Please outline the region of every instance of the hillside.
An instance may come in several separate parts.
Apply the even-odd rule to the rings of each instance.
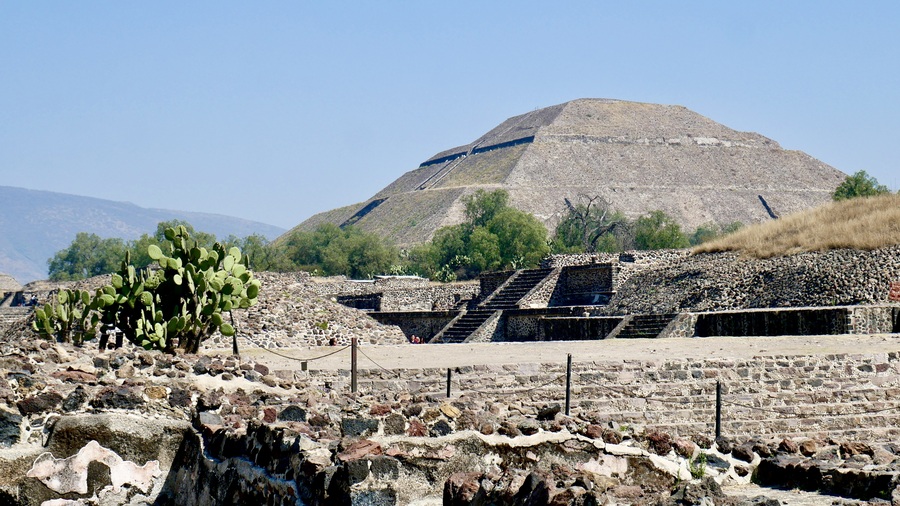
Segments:
[[[900,282],[900,195],[885,195],[831,203],[751,227],[696,248],[693,255],[677,258],[636,274],[627,280],[612,299],[607,311],[614,314],[637,313],[669,313],[689,311],[714,311],[755,308],[881,304],[888,302],[891,282]]]
[[[222,238],[231,234],[242,237],[256,233],[272,239],[284,231],[274,226],[233,217],[211,214],[143,208],[133,204],[73,195],[0,186],[0,200],[3,204],[0,213],[0,273],[10,274],[21,284],[47,277],[47,260],[57,251],[69,245],[78,232],[94,233],[102,237],[120,237],[127,240],[136,238],[145,233],[154,233],[160,221],[179,219],[189,221],[196,229],[212,233]]]
[[[748,227],[718,240],[701,245],[694,250],[698,253],[707,252],[734,251],[757,258],[766,258],[812,251],[824,251],[841,248],[869,250],[900,244],[900,195],[889,194],[875,197],[850,199],[831,203],[805,211],[786,216],[779,220],[767,222]]]
[[[770,220],[772,214],[783,215],[824,203],[847,175],[801,152],[782,149],[778,143],[759,134],[736,131],[681,106],[652,104],[603,99],[579,99],[510,118],[471,143],[439,152],[363,202],[320,213],[295,227],[299,230],[311,230],[321,223],[350,224],[385,237],[403,246],[429,240],[437,228],[462,221],[462,198],[479,189],[507,189],[513,206],[537,216],[551,231],[566,211],[565,199],[576,201],[580,195],[601,196],[631,219],[658,208],[675,217],[687,230],[709,222],[724,224],[739,221],[747,224]]]

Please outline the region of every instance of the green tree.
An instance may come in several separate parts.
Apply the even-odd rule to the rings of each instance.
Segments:
[[[126,251],[130,252],[132,263],[136,268],[144,268],[155,261],[147,254],[150,244],[166,249],[172,246],[172,242],[165,237],[166,229],[176,229],[180,226],[184,226],[186,230],[200,246],[209,249],[217,242],[213,234],[195,231],[190,224],[182,220],[170,220],[158,223],[155,235],[143,234],[137,239],[126,242],[119,238],[102,239],[95,234],[78,233],[75,240],[66,248],[58,252],[48,261],[50,279],[55,281],[76,280],[114,272],[118,267]]]
[[[440,280],[472,278],[484,271],[525,268],[535,266],[549,253],[546,228],[533,216],[508,206],[508,193],[502,189],[489,192],[479,190],[463,199],[466,221],[461,224],[441,228],[436,233],[427,250],[420,249],[415,252],[419,262],[427,261],[431,264],[421,269],[432,277]]]
[[[689,246],[689,240],[682,231],[680,226],[673,218],[662,211],[657,210],[639,218],[636,222],[634,229],[634,239],[636,249],[645,250],[685,248]]]
[[[497,190],[489,192],[480,189],[473,194],[463,197],[462,201],[465,207],[466,224],[471,227],[481,227],[485,226],[501,211],[509,208],[508,204],[509,194],[504,190]]]
[[[249,268],[250,267],[257,271],[272,271],[277,272],[289,270],[289,263],[285,257],[283,249],[276,247],[262,235],[258,234],[254,234],[241,238],[232,235],[226,238],[224,242],[227,247],[238,247],[248,259]]]
[[[868,175],[866,171],[862,170],[852,175],[847,177],[835,190],[832,195],[833,200],[837,201],[860,197],[865,197],[891,193],[887,186],[878,183],[877,179]]]
[[[125,244],[122,239],[114,238],[104,239],[95,234],[80,232],[68,247],[58,252],[48,261],[49,271],[49,278],[54,281],[78,280],[113,272],[117,267],[125,252]]]
[[[723,226],[713,223],[709,223],[699,226],[689,238],[690,245],[695,246],[718,238],[724,235],[730,234],[738,230],[743,227],[743,223],[736,221]]]
[[[556,227],[553,245],[554,251],[558,253],[602,252],[610,252],[621,251],[623,247],[622,237],[627,231],[629,224],[627,219],[620,213],[612,210],[610,203],[599,196],[590,197],[582,196],[577,204],[573,204],[566,198],[568,213]]]
[[[293,269],[306,270],[327,275],[345,275],[355,278],[369,278],[375,275],[390,272],[391,266],[399,263],[399,252],[375,234],[367,233],[352,227],[340,228],[333,224],[323,224],[311,232],[298,231],[291,234],[285,241],[283,247],[285,257],[290,263]]]

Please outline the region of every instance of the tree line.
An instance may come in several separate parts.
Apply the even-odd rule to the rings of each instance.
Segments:
[[[567,209],[551,237],[542,223],[533,216],[510,206],[506,190],[478,191],[464,198],[465,218],[463,223],[438,229],[430,242],[402,250],[380,236],[350,226],[342,228],[332,224],[324,224],[312,231],[294,231],[275,245],[259,234],[240,238],[229,236],[222,243],[227,247],[237,246],[249,259],[250,267],[257,271],[293,272],[303,270],[318,275],[343,275],[357,279],[370,278],[378,274],[418,275],[441,281],[472,279],[482,272],[536,267],[549,253],[582,253],[683,248],[702,243],[739,229],[743,225],[737,222],[722,226],[710,222],[690,232],[684,231],[674,218],[658,210],[633,219],[627,218],[599,196],[579,196],[575,202],[566,201]],[[115,272],[127,250],[138,269],[154,262],[147,254],[149,245],[166,246],[165,230],[183,225],[200,246],[211,248],[216,241],[214,234],[197,231],[185,221],[173,220],[159,223],[155,232],[130,241],[114,238],[101,238],[95,234],[79,233],[71,244],[48,260],[50,280],[74,280]],[[847,178],[833,193],[834,200],[888,193],[888,189],[863,170]]]

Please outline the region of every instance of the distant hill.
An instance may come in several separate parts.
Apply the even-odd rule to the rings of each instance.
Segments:
[[[501,188],[508,191],[511,205],[538,217],[551,231],[567,212],[566,199],[577,203],[579,196],[601,196],[631,219],[654,210],[664,210],[689,231],[704,223],[756,223],[828,202],[833,191],[847,175],[801,152],[781,149],[778,143],[759,134],[736,131],[680,106],[651,104],[603,99],[581,99],[512,117],[469,144],[440,152],[405,174],[366,201],[317,214],[294,228],[309,231],[323,223],[350,224],[405,246],[430,240],[436,229],[463,221],[463,198],[479,189],[491,190]]]
[[[215,234],[219,239],[232,235],[244,237],[255,233],[273,239],[284,232],[283,228],[239,218],[213,214],[143,208],[133,204],[73,195],[0,186],[0,273],[10,274],[21,284],[47,277],[47,260],[60,250],[68,246],[79,232],[94,233],[102,237],[119,237],[127,240],[136,238],[145,233],[154,234],[158,222],[175,219],[187,220],[195,229]]]

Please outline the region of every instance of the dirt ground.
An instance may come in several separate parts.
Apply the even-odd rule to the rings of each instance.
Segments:
[[[879,334],[872,335],[689,338],[639,339],[521,343],[450,344],[438,345],[363,345],[359,346],[358,365],[360,369],[378,368],[397,369],[445,368],[472,365],[491,365],[529,363],[565,363],[567,354],[572,353],[573,362],[635,360],[660,360],[670,358],[721,358],[744,359],[763,356],[853,354],[870,354],[900,351],[900,334]],[[240,350],[241,355],[265,364],[274,370],[299,369],[302,361],[334,353],[330,356],[307,362],[310,370],[326,370],[349,369],[351,357],[350,349],[327,347],[305,347],[271,350],[259,348]],[[230,350],[209,350],[213,352],[230,353]]]

